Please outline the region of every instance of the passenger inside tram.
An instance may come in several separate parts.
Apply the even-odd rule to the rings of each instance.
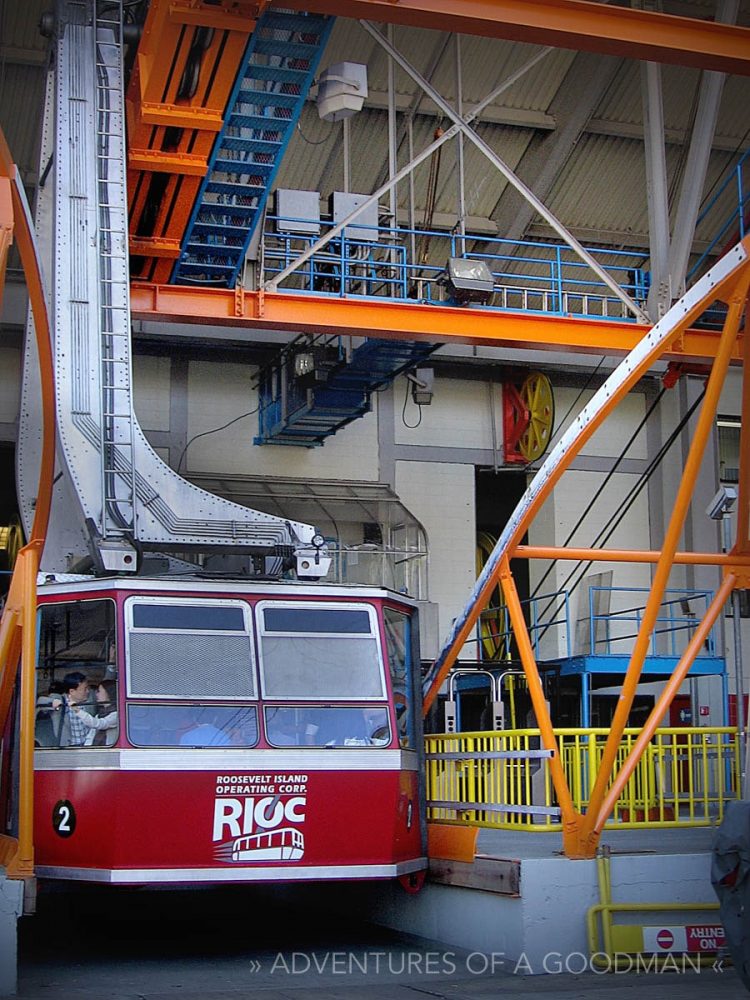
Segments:
[[[383,706],[357,707],[330,707],[268,706],[265,710],[267,739],[272,745],[280,747],[292,746],[341,747],[368,746],[386,746],[390,741],[390,731],[387,708]]]
[[[74,670],[65,675],[61,682],[52,682],[57,691],[40,697],[37,702],[37,715],[36,738],[37,745],[49,747],[80,747],[93,745],[96,733],[108,731],[113,735],[106,741],[110,746],[117,737],[118,715],[116,708],[110,711],[110,692],[100,683],[96,688],[98,695],[93,704],[89,703],[92,687],[85,674]],[[106,702],[107,714],[98,714],[98,706],[105,707]]]

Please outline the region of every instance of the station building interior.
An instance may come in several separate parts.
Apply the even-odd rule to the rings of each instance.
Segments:
[[[691,326],[645,367],[608,417],[569,455],[582,411],[616,375],[621,361],[747,233],[750,198],[750,108],[746,43],[750,0],[662,0],[653,4],[590,2],[557,33],[534,0],[514,24],[452,8],[377,3],[291,5],[200,0],[93,3],[97,17],[123,16],[119,52],[125,98],[132,398],[136,421],[156,455],[190,485],[278,519],[314,525],[332,558],[327,583],[387,588],[418,605],[422,668],[426,678],[476,593],[476,582],[539,471],[561,442],[567,469],[515,543],[539,549],[538,558],[512,558],[512,574],[554,727],[606,730],[612,723],[655,573],[656,560],[586,559],[591,548],[658,553],[670,533],[727,311],[726,301],[707,302]],[[50,301],[61,268],[48,234],[66,224],[52,207],[61,150],[50,74],[61,18],[75,24],[75,2],[0,3],[0,123],[36,219]],[[502,586],[496,576],[431,700],[426,732],[534,731],[539,724]],[[0,329],[0,510],[6,571],[30,524],[37,471],[32,443],[26,282],[16,246],[7,257]],[[686,553],[747,552],[747,499],[742,479],[743,371],[740,345],[714,397],[710,431],[673,550]],[[661,717],[662,726],[727,730],[748,718],[750,605],[739,581]],[[726,571],[716,562],[673,558],[626,723],[635,732],[645,723],[716,594]],[[91,554],[58,502],[46,540],[52,573],[89,573]],[[648,16],[686,19],[694,28],[690,41],[654,43]],[[196,553],[178,554],[208,572],[245,572],[241,555]]]

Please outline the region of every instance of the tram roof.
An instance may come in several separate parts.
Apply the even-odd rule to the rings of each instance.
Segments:
[[[342,585],[323,581],[306,583],[290,580],[263,580],[251,581],[235,578],[207,578],[196,575],[167,575],[156,577],[125,576],[100,577],[78,574],[39,574],[38,595],[115,592],[152,594],[162,592],[173,594],[177,592],[224,595],[231,594],[263,597],[273,595],[287,598],[300,597],[310,598],[320,597],[390,599],[414,607],[420,604],[415,599],[387,588],[360,584]]]

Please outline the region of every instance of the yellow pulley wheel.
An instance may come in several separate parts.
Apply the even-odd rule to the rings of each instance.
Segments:
[[[545,374],[537,372],[529,375],[522,384],[520,391],[521,398],[529,413],[529,425],[519,439],[518,448],[523,457],[530,462],[535,461],[543,455],[549,443],[553,430],[555,410],[551,382]]]
[[[509,646],[510,636],[507,610],[500,585],[492,592],[487,606],[480,616],[480,633],[483,652],[482,659],[491,661],[506,660],[510,658],[510,650]],[[477,531],[476,563],[477,577],[480,574],[497,540],[487,532]]]
[[[9,525],[0,527],[0,553],[4,556],[3,560],[6,569],[12,570],[14,566],[18,553],[23,545],[23,531],[19,520],[15,517]]]

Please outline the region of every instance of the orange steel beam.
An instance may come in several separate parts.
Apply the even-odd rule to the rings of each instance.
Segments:
[[[736,528],[736,535],[734,553],[748,553],[750,549],[750,484],[747,473],[750,472],[750,373],[745,373],[742,389],[742,415],[740,435],[739,458],[739,468],[745,471],[745,475],[740,477],[738,493]],[[745,329],[750,328],[750,300],[746,306],[745,321]]]
[[[567,548],[544,546],[519,545],[513,552],[513,558],[561,560],[647,563],[657,563],[661,552],[644,550],[610,550],[593,548]],[[750,553],[740,555],[733,553],[702,553],[676,552],[672,563],[683,565],[711,565],[729,567],[750,567]]]
[[[283,7],[426,28],[616,55],[631,58],[750,75],[750,29],[709,21],[580,0],[396,0],[285,0]]]
[[[660,554],[649,594],[601,759],[596,779],[590,795],[588,809],[581,828],[581,846],[585,845],[594,834],[595,823],[605,797],[641,674],[677,548],[701,465],[706,445],[713,430],[716,412],[729,364],[732,349],[745,306],[750,278],[746,268],[728,298],[728,310],[720,345],[706,388],[705,394]]]
[[[283,292],[245,291],[134,282],[131,286],[131,306],[133,319],[167,322],[184,322],[319,334],[323,333],[444,343],[448,342],[585,353],[626,354],[641,340],[649,328],[644,325],[598,318],[582,319],[560,316],[502,312],[473,308],[331,297]],[[719,340],[717,333],[688,328],[678,333],[664,357],[673,360],[702,360],[714,358]],[[742,361],[743,339],[739,338],[732,355],[733,361]]]
[[[659,697],[626,759],[613,781],[594,820],[592,831],[599,836],[620,794],[627,783],[692,665],[702,649],[716,620],[722,612],[731,593],[738,582],[735,576],[729,572],[725,578],[690,640],[686,649]]]
[[[10,705],[10,696],[17,681],[20,658],[19,817],[17,842],[7,837],[0,838],[0,855],[9,877],[30,878],[33,874],[33,772],[35,696],[36,638],[36,578],[45,541],[50,512],[55,458],[55,408],[54,373],[50,329],[40,265],[36,250],[30,212],[19,176],[3,134],[0,129],[0,178],[10,183],[13,230],[24,270],[34,323],[39,359],[42,402],[42,451],[34,518],[29,543],[19,552],[0,621],[0,732],[3,728]]]
[[[13,212],[11,186],[10,179],[6,177],[0,177],[0,305],[2,305],[2,298],[8,253],[13,241]]]
[[[151,0],[127,91],[126,104],[129,143],[128,176],[130,233],[133,238],[173,242],[179,249],[217,133],[222,129],[225,107],[239,68],[247,40],[254,27],[258,4],[225,0],[218,4],[201,0]],[[131,265],[139,277],[159,281],[167,281],[173,268],[172,253],[150,253],[147,242],[131,247]],[[191,96],[180,96],[183,74],[190,73],[199,54],[198,80]]]

